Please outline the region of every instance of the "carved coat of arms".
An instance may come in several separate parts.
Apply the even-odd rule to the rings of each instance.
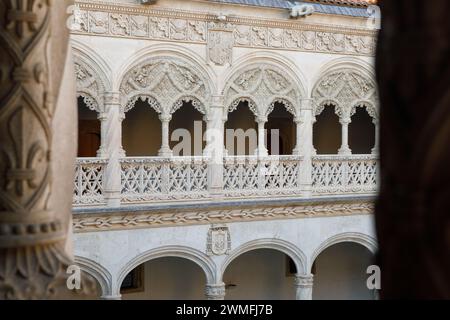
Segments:
[[[208,30],[208,42],[207,47],[209,60],[217,65],[223,66],[227,64],[232,65],[234,43],[233,30],[231,24],[215,23],[210,23]]]
[[[231,240],[230,233],[228,227],[224,226],[212,226],[208,232],[207,247],[207,254],[210,255],[217,255],[217,256],[229,254],[231,247]]]

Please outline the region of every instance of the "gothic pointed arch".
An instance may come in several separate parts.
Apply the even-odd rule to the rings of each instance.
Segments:
[[[280,68],[271,64],[265,63],[257,63],[239,70],[233,75],[227,83],[224,91],[225,103],[231,113],[241,101],[251,101],[250,107],[256,117],[263,117],[268,115],[276,102],[282,101],[289,112],[295,114],[297,109],[300,98],[300,93],[294,80],[289,77],[287,72]]]
[[[136,97],[148,97],[150,94],[158,104],[160,109],[159,113],[171,114],[175,112],[183,102],[189,101],[192,102],[196,109],[206,115],[211,95],[208,81],[203,77],[201,72],[194,66],[176,57],[154,57],[156,58],[147,59],[132,66],[125,74],[121,82],[120,88],[122,104],[125,110],[129,110],[133,107],[131,105]]]

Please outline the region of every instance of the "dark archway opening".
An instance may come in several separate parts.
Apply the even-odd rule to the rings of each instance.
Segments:
[[[176,257],[164,257],[145,262],[133,270],[126,276],[121,285],[121,295],[124,300],[200,300],[204,299],[206,282],[206,277],[201,267],[195,263],[187,259]]]
[[[98,116],[97,112],[90,110],[84,101],[84,97],[80,97],[77,99],[78,109],[78,157],[96,157],[101,144],[101,125]]]
[[[237,156],[254,155],[258,145],[257,136],[257,124],[255,121],[255,114],[250,110],[248,102],[242,101],[233,112],[229,113],[227,122],[225,124],[225,145],[229,156]]]
[[[339,149],[341,146],[341,125],[339,121],[339,117],[335,113],[335,105],[326,105],[322,113],[316,118],[316,122],[314,125],[313,136],[313,140],[314,146],[317,151],[317,154],[337,154]]]
[[[296,127],[294,124],[294,119],[292,114],[286,110],[285,104],[279,103],[275,103],[274,110],[269,114],[266,126],[267,134],[267,147],[270,155],[291,155],[295,146]]]
[[[204,115],[195,108],[191,102],[183,102],[182,107],[175,112],[172,116],[169,127],[169,144],[174,156],[202,156],[206,143],[204,137],[204,133],[206,129],[206,123],[203,121]]]
[[[161,124],[158,113],[150,106],[148,102],[139,99],[131,110],[126,113],[126,117],[123,123],[122,133],[123,137],[123,146],[127,156],[135,157],[146,156],[157,156],[160,148],[161,148],[161,129]]]
[[[372,118],[364,107],[356,107],[356,112],[352,117],[352,121],[349,126],[349,145],[351,149],[353,154],[370,154],[375,145],[375,126]]]
[[[321,252],[314,262],[314,276],[313,299],[316,300],[373,300],[377,294],[373,291],[368,289],[367,284],[368,275],[367,268],[374,264],[374,256],[369,250],[360,244],[349,242],[344,242],[333,245]]]

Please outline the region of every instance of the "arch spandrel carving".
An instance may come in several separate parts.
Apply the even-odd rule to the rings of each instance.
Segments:
[[[95,70],[91,66],[80,59],[75,58],[75,64],[74,62],[77,90],[77,97],[82,97],[88,108],[94,111],[100,112],[104,112],[104,105],[103,96],[105,92],[105,86],[103,82],[100,77]]]
[[[126,111],[132,109],[136,100],[132,101],[136,97],[147,96],[150,94],[157,102],[160,108],[160,112],[170,114],[177,110],[183,102],[192,101],[195,108],[204,114],[207,113],[206,107],[211,95],[207,82],[195,68],[180,60],[172,58],[155,58],[140,63],[129,70],[125,75],[120,86],[120,91],[122,95],[122,104]]]
[[[295,81],[285,76],[287,73],[277,67],[267,64],[259,64],[251,66],[236,74],[228,83],[225,90],[225,100],[228,107],[228,111],[231,112],[235,110],[238,103],[242,101],[252,101],[251,109],[255,116],[267,116],[273,109],[274,103],[279,102],[284,104],[288,111],[295,115],[295,111],[300,97],[299,91],[295,85]]]
[[[312,96],[314,100],[314,109],[315,115],[320,115],[323,111],[326,104],[334,104],[336,113],[340,117],[346,116],[351,117],[355,112],[357,107],[361,106],[365,107],[370,115],[374,118],[378,116],[377,107],[377,88],[375,81],[358,71],[350,69],[339,69],[341,70],[332,71],[322,77],[314,89]]]

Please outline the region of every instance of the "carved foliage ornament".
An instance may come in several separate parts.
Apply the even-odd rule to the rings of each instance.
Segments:
[[[103,112],[103,94],[105,91],[105,86],[92,68],[83,62],[79,59],[75,59],[75,72],[77,87],[77,96],[82,97],[88,108],[93,111],[99,112]]]
[[[357,106],[365,106],[369,114],[374,118],[378,118],[377,105],[377,88],[375,82],[357,71],[349,69],[341,69],[343,70],[334,71],[324,76],[320,81],[313,91],[313,96],[315,108],[315,114],[320,115],[323,111],[326,104],[333,104],[336,109],[336,114],[340,117],[351,117],[355,112]]]
[[[249,105],[256,116],[267,116],[273,110],[274,104],[278,102],[284,104],[288,111],[295,115],[295,109],[300,97],[299,92],[295,85],[295,82],[285,77],[286,73],[274,66],[263,64],[251,66],[231,79],[231,81],[227,84],[225,92],[226,99],[226,103],[229,107],[229,112],[235,111],[240,101],[251,101]]]
[[[211,256],[214,255],[218,256],[225,255],[229,254],[231,247],[231,239],[230,232],[227,226],[219,225],[213,226],[208,230],[207,245],[207,254]]]
[[[160,58],[144,61],[127,72],[120,87],[120,91],[122,95],[122,104],[127,111],[133,108],[137,97],[148,99],[149,95],[154,102],[150,104],[157,112],[168,114],[175,112],[179,107],[180,101],[192,101],[195,108],[202,113],[206,114],[206,106],[210,97],[210,93],[206,81],[200,77],[200,73],[190,66],[185,63],[172,58]]]
[[[69,1],[55,3],[48,0],[6,0],[0,2],[0,39],[2,43],[0,50],[0,124],[0,299],[45,299],[71,296],[66,285],[67,276],[66,269],[71,263],[64,252],[66,232],[63,224],[69,220],[64,211],[57,208],[51,208],[50,196],[52,179],[51,168],[52,136],[51,132],[55,105],[55,93],[52,88],[58,88],[62,75],[59,71],[50,75],[49,64],[64,63],[65,55],[61,54],[59,61],[51,61],[51,53],[60,50],[64,52],[68,40],[60,33],[60,42],[52,42],[51,32],[52,18],[64,14]]]

